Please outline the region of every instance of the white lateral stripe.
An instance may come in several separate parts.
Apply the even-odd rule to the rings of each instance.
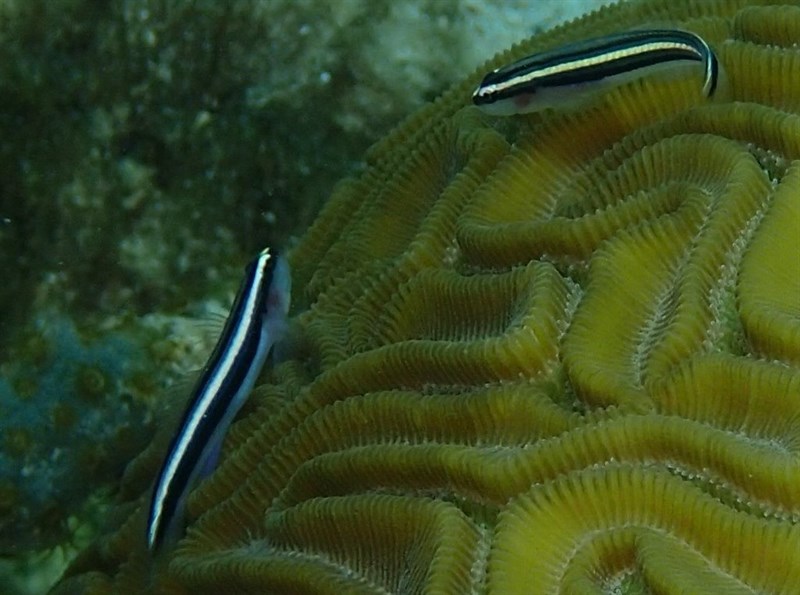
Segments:
[[[713,95],[718,83],[719,65],[715,55],[704,39],[693,33],[677,29],[639,30],[581,41],[529,56],[494,70],[486,75],[473,93],[473,102],[488,113],[498,115],[509,115],[534,111],[574,103],[569,100],[587,97],[594,91],[623,84],[635,76],[645,76],[673,63],[696,62],[702,64],[704,77],[702,89],[706,97]],[[539,95],[554,97],[550,90],[561,90],[571,95],[560,97],[557,103],[546,98],[538,99]]]
[[[233,398],[241,392],[250,389],[256,378],[263,362],[275,337],[265,336],[262,327],[267,313],[263,310],[267,303],[266,296],[272,285],[270,261],[273,257],[266,247],[247,269],[252,278],[240,288],[235,304],[212,356],[216,361],[215,368],[203,372],[190,406],[190,413],[178,433],[160,473],[152,501],[147,535],[148,546],[152,549],[160,538],[159,534],[173,519],[165,519],[165,503],[170,496],[180,498],[189,485],[176,485],[176,477],[181,466],[188,457],[195,453],[198,459],[192,462],[193,468],[189,476],[190,481],[202,459],[203,448],[193,449],[201,423],[218,399],[222,399],[226,402],[225,412],[213,423],[218,424],[223,418],[231,419],[235,413],[229,410],[239,399]],[[237,358],[245,351],[254,347],[247,344],[248,337],[255,337],[257,342],[252,360],[237,364]],[[249,366],[238,376],[243,380],[223,393],[226,381],[237,374],[236,366]],[[277,313],[285,317],[288,304],[288,296]]]
[[[493,85],[497,90],[531,82],[546,77],[584,69],[589,69],[631,56],[639,55],[672,49],[695,50],[691,45],[684,44],[661,42],[652,42],[609,52],[601,55],[596,55],[584,58],[579,58],[529,72],[509,79],[501,85]],[[699,59],[703,59],[701,55],[697,53]]]

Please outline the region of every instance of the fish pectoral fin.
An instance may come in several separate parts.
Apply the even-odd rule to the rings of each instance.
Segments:
[[[216,443],[210,446],[208,451],[198,470],[198,479],[203,479],[209,476],[214,470],[219,462],[222,448],[222,440],[218,440]]]

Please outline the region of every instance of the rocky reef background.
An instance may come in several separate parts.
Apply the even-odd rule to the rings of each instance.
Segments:
[[[0,574],[6,592],[40,592],[101,521],[104,503],[128,459],[150,438],[153,404],[164,397],[164,385],[203,361],[203,334],[190,320],[229,300],[243,262],[266,242],[285,247],[313,218],[337,179],[360,171],[363,150],[409,113],[497,51],[541,28],[575,15],[594,3],[389,1],[320,3],[308,0],[176,1],[2,0],[0,10],[0,258],[4,274],[0,294],[0,550],[5,558]]]

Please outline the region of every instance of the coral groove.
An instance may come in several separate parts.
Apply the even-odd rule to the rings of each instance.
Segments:
[[[124,486],[131,511],[119,528],[102,538],[75,563],[56,592],[265,593],[797,593],[800,582],[800,178],[800,7],[742,0],[636,0],[607,8],[512,47],[408,120],[370,150],[363,175],[339,184],[324,212],[291,254],[298,292],[289,358],[270,372],[227,437],[220,467],[190,495],[186,537],[162,561],[151,562],[142,548],[146,485],[158,462],[155,446],[132,464]],[[702,97],[693,78],[649,77],[611,91],[577,113],[545,113],[495,120],[467,105],[470,91],[487,68],[566,41],[665,21],[706,35],[725,69],[725,88],[713,102]]]

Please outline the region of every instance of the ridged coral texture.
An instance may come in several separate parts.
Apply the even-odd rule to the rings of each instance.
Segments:
[[[140,495],[130,519],[76,561],[60,588],[91,592],[236,593],[534,593],[800,593],[800,6],[753,4],[741,0],[661,1],[618,4],[531,39],[499,55],[371,148],[363,175],[340,183],[322,214],[291,254],[296,290],[290,358],[274,368],[228,436],[220,467],[191,494],[186,537],[162,559],[151,560],[143,548],[146,490],[164,450],[145,453],[130,469],[126,493]],[[725,73],[724,86],[711,101],[703,97],[701,76],[651,75],[601,95],[580,110],[494,119],[470,105],[470,93],[485,71],[519,57],[574,40],[665,23],[701,34],[716,52]]]

